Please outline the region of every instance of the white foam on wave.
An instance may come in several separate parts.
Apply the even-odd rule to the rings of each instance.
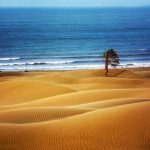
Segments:
[[[21,62],[7,63],[0,63],[0,66],[10,66],[23,65],[44,65],[49,64],[53,65],[62,64],[67,64],[75,62],[76,61],[67,60],[63,60],[65,61],[49,61],[43,62],[45,61],[41,62]]]
[[[144,51],[148,49],[146,49],[137,49],[140,51]]]
[[[97,69],[102,68],[105,66],[101,64],[99,65],[94,65],[90,64],[92,65],[70,65],[66,66],[68,65],[63,66],[65,65],[50,66],[44,66],[46,65],[41,66],[35,65],[34,67],[32,66],[12,66],[14,67],[10,66],[6,66],[0,67],[1,70],[6,71],[19,71],[30,70],[28,71],[33,70],[71,70],[86,69]]]
[[[125,65],[128,67],[150,67],[150,62],[146,62],[140,63],[137,62],[133,63],[129,63]]]
[[[96,63],[98,64],[73,64],[69,63],[71,64],[67,64],[51,65],[12,65],[0,66],[0,70],[3,71],[22,71],[27,70],[31,71],[32,70],[71,70],[88,69],[97,69],[104,68],[104,64],[100,63],[101,64]],[[150,67],[150,62],[140,63],[133,62],[135,63],[121,63],[121,65],[117,67],[120,68],[129,68],[146,67]]]
[[[19,60],[21,58],[19,57],[13,57],[11,58],[0,58],[1,61],[14,60]]]

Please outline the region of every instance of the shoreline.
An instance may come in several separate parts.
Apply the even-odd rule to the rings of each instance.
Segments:
[[[104,68],[104,64],[103,63],[93,64],[82,64],[74,65],[70,62],[71,63],[65,63],[63,64],[59,63],[57,64],[53,63],[53,65],[49,64],[49,66],[47,62],[35,62],[35,64],[30,63],[27,65],[28,63],[22,63],[18,62],[19,65],[18,66],[14,66],[18,64],[14,62],[12,64],[10,63],[6,63],[6,65],[2,63],[0,63],[0,72],[17,72],[24,71],[22,72],[43,71],[62,71],[79,70],[103,69]],[[135,63],[130,62],[128,63],[120,63],[117,68],[120,69],[124,69],[141,68],[150,68],[150,63],[139,63],[135,62]],[[12,58],[11,58],[12,60],[14,59]],[[17,59],[16,57],[15,59]],[[15,65],[12,65],[13,64]]]
[[[0,73],[12,73],[15,72],[13,73],[17,72],[15,73],[20,72],[64,72],[68,71],[66,72],[71,71],[83,71],[98,70],[104,70],[104,68],[95,68],[97,69],[92,68],[94,69],[77,69],[63,70],[19,70],[13,71],[15,70],[9,71],[4,71],[0,70]],[[109,68],[109,70],[116,70],[114,69],[124,70],[139,71],[150,71],[150,67],[136,67],[130,68],[132,67],[128,68],[121,68],[117,67],[119,68]]]

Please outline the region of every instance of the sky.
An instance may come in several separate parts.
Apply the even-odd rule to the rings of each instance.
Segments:
[[[150,0],[0,0],[0,7],[121,7],[126,7],[146,6],[150,6]]]

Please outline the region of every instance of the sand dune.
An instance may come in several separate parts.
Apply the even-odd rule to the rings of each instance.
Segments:
[[[11,104],[20,103],[28,101],[31,101],[36,99],[40,99],[46,97],[53,96],[57,95],[71,92],[75,92],[74,90],[57,85],[46,83],[34,81],[18,80],[14,80],[12,81],[2,82],[0,85],[0,91],[1,99],[0,104]]]
[[[24,125],[14,124],[0,124],[0,130],[1,134],[6,136],[0,136],[1,145],[1,149],[47,149],[65,150],[74,149],[89,149],[87,150],[96,149],[131,149],[135,150],[142,149],[149,149],[150,145],[149,144],[149,132],[150,120],[148,120],[148,116],[150,116],[150,110],[149,112],[150,102],[146,103],[142,103],[111,108],[109,109],[99,110],[89,113],[56,121],[51,121],[35,124]]]
[[[71,116],[82,114],[86,112],[92,111],[90,109],[72,108],[67,108],[61,107],[63,108],[53,107],[54,108],[46,107],[33,107],[31,108],[27,108],[15,109],[3,111],[0,112],[0,123],[7,123],[12,124],[14,123],[19,124],[30,123],[41,122],[53,120],[56,120],[64,118]]]
[[[66,71],[44,72],[34,72],[0,73],[0,149],[5,150],[54,150],[112,150],[119,149],[126,150],[149,150],[150,148],[150,80],[148,71],[143,70],[137,71],[139,70],[132,71],[120,69],[115,69],[109,71],[109,77],[104,77],[104,70],[88,70]]]

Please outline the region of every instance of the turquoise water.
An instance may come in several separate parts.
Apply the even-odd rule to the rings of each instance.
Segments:
[[[30,70],[58,70],[81,69],[99,68],[103,67],[102,59],[100,56],[103,52],[109,48],[114,48],[119,54],[121,61],[121,66],[125,67],[128,66],[132,67],[135,66],[150,66],[150,7],[145,8],[102,8],[104,9],[96,8],[79,8],[65,9],[61,8],[57,9],[45,8],[19,8],[1,8],[0,11],[0,70],[5,71]]]

